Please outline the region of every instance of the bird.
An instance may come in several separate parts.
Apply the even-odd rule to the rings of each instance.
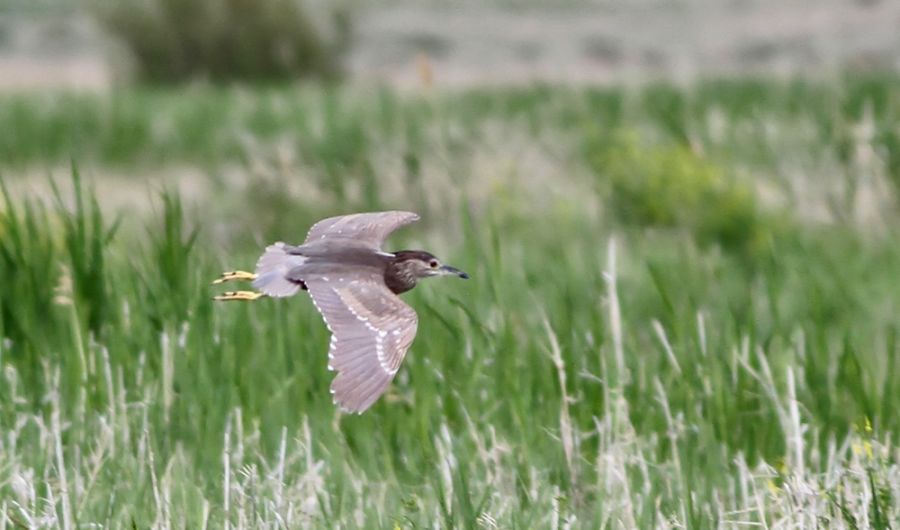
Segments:
[[[418,323],[417,313],[398,296],[411,290],[424,278],[446,276],[468,279],[469,275],[461,270],[443,263],[431,253],[421,250],[383,251],[382,247],[386,238],[397,229],[421,219],[418,214],[404,211],[384,211],[352,214],[326,218],[312,225],[303,244],[295,246],[280,242],[267,246],[252,272],[237,270],[223,273],[213,284],[235,281],[250,281],[255,290],[226,292],[213,298],[219,301],[251,301],[266,297],[280,298],[293,296],[304,290],[308,293],[331,334],[328,355],[328,369],[337,373],[330,386],[333,402],[345,411],[360,414],[372,406],[389,387],[416,335]]]

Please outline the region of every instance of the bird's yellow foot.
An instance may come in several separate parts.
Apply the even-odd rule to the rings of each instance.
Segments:
[[[245,271],[236,271],[224,272],[221,277],[213,281],[212,284],[219,284],[231,281],[251,281],[257,279],[257,274]]]
[[[214,297],[213,299],[217,301],[233,301],[237,300],[246,301],[252,301],[260,298],[266,296],[264,293],[252,291],[230,291]]]

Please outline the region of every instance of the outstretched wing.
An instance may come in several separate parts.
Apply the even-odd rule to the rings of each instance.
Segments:
[[[413,212],[395,211],[363,213],[327,218],[316,223],[310,230],[306,239],[305,244],[327,239],[349,239],[354,240],[376,249],[380,249],[384,241],[391,232],[407,224],[417,221],[420,217]]]
[[[334,401],[347,411],[361,413],[370,407],[386,390],[398,369],[416,334],[417,318],[415,311],[387,288],[375,275],[369,278],[348,280],[339,277],[321,276],[306,277],[305,281],[314,303],[332,334],[329,352],[329,368],[338,372],[331,386]]]

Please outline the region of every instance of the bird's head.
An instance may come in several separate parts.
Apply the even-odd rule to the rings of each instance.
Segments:
[[[391,261],[385,272],[385,281],[388,287],[395,293],[399,294],[414,288],[420,279],[435,276],[455,276],[465,279],[469,278],[468,274],[456,268],[443,264],[433,255],[425,251],[406,250],[393,253]]]
[[[394,253],[394,266],[417,280],[420,279],[435,276],[455,276],[464,279],[469,279],[468,274],[454,267],[444,264],[435,256],[425,251],[411,250],[405,250]]]

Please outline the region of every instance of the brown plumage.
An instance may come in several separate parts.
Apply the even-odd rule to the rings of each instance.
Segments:
[[[390,253],[380,250],[385,238],[397,228],[419,219],[415,213],[394,211],[356,214],[325,219],[315,224],[302,245],[293,246],[278,242],[269,246],[259,260],[254,273],[238,271],[224,274],[216,283],[233,280],[251,280],[258,292],[242,291],[227,293],[215,298],[219,300],[251,300],[264,296],[279,297],[292,296],[300,290],[307,290],[332,334],[329,351],[329,368],[338,372],[331,386],[335,402],[346,410],[360,413],[370,407],[387,388],[397,371],[416,334],[418,320],[415,311],[396,295],[414,289],[420,279],[433,276],[450,275],[468,279],[467,273],[443,264],[432,254],[418,250],[406,250]]]

